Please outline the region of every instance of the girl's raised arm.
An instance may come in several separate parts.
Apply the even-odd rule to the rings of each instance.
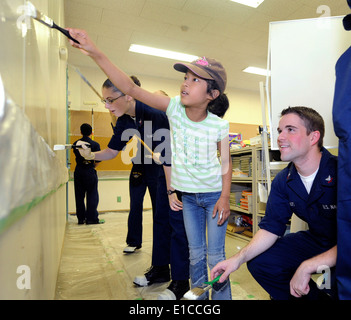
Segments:
[[[96,46],[84,30],[67,28],[71,36],[79,42],[79,44],[71,40],[70,41],[72,46],[79,49],[84,54],[92,58],[94,61],[101,69],[116,87],[125,94],[131,96],[135,99],[140,101],[154,108],[164,111],[166,110],[170,101],[170,97],[152,93],[134,84],[130,77],[110,61],[106,55],[100,50]]]

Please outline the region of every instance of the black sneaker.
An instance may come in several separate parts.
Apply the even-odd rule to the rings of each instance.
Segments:
[[[160,300],[179,300],[183,297],[186,292],[190,290],[189,281],[187,280],[173,280],[170,284],[167,289],[162,292],[158,297],[157,299]]]
[[[139,276],[135,277],[133,283],[138,286],[142,287],[154,284],[155,283],[159,283],[166,282],[170,281],[170,273],[169,266],[167,265],[165,266],[151,266],[143,276]]]

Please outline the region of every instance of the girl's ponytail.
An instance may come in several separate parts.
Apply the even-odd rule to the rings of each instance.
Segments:
[[[229,107],[229,102],[228,98],[226,94],[222,93],[214,100],[209,103],[208,107],[208,111],[209,111],[214,114],[221,118],[223,118],[225,114]]]
[[[208,104],[208,111],[209,111],[214,114],[221,118],[223,118],[225,114],[229,107],[229,101],[227,95],[223,93],[220,93],[220,95],[215,99]],[[220,90],[217,84],[214,80],[206,80],[207,84],[207,93],[212,94],[213,90],[217,90],[220,92]]]

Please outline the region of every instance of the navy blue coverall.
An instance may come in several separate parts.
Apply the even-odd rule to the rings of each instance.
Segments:
[[[266,213],[259,226],[259,227],[280,237],[273,246],[247,263],[248,269],[259,284],[276,300],[287,300],[293,298],[290,294],[290,282],[299,265],[304,261],[329,250],[336,244],[337,231],[336,227],[337,177],[337,158],[323,148],[320,166],[309,195],[293,163],[291,163],[276,176],[272,183],[272,187],[267,204]],[[286,226],[293,213],[308,224],[310,230],[285,235]],[[319,299],[323,294],[311,279],[310,284],[310,293],[304,297],[312,299]],[[328,293],[335,297],[335,291]],[[334,290],[333,279],[331,279],[332,289]],[[336,272],[331,272],[333,277]]]
[[[76,201],[76,213],[79,224],[85,223],[90,224],[97,223],[99,222],[97,209],[99,201],[98,186],[98,179],[95,167],[95,160],[87,160],[82,157],[79,152],[75,147],[73,151],[76,157],[76,167],[74,173],[75,203]],[[81,138],[73,143],[74,146],[79,140],[87,142],[91,145],[92,152],[100,151],[100,145],[85,135]],[[84,201],[86,195],[86,207]]]
[[[138,182],[131,177],[130,208],[127,242],[130,245],[137,245],[141,244],[141,222],[142,218],[140,208],[142,204],[140,200],[144,197],[146,186],[149,190],[153,212],[153,238],[152,261],[152,266],[162,266],[171,264],[171,270],[172,280],[187,280],[189,277],[189,259],[188,244],[185,231],[182,211],[176,212],[172,211],[169,206],[165,176],[163,166],[155,163],[151,158],[144,157],[151,154],[143,148],[140,142],[138,142],[138,154],[132,159],[133,165],[131,175],[135,172],[140,171],[142,181]],[[118,118],[112,138],[108,145],[110,149],[121,151],[129,140],[135,131],[127,129],[135,129],[139,132],[139,136],[152,150],[157,152],[157,148],[162,149],[166,148],[166,152],[161,154],[165,161],[164,165],[170,165],[171,159],[171,155],[169,135],[169,125],[167,117],[165,113],[150,107],[136,100],[135,115],[135,120],[128,115],[124,115]],[[133,240],[135,234],[137,238]]]
[[[350,239],[351,231],[351,193],[350,189],[351,183],[351,107],[351,47],[340,57],[336,65],[336,81],[333,110],[334,131],[339,139],[338,164],[338,198],[337,202],[338,210],[337,224],[338,230],[338,249],[336,269],[336,274],[339,298],[344,300],[351,300],[351,243]]]

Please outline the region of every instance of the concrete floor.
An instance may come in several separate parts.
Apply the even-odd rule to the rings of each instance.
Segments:
[[[68,220],[57,283],[55,300],[156,300],[159,293],[168,287],[168,283],[152,285],[148,287],[140,288],[133,285],[133,280],[135,276],[144,274],[150,266],[151,260],[152,236],[152,214],[150,210],[144,212],[143,229],[143,247],[134,254],[124,254],[128,212],[113,212],[100,215],[100,219],[104,219],[106,223],[99,225],[78,225],[75,215],[69,215]],[[247,270],[246,265],[242,265],[240,269],[230,276],[233,300],[269,300],[268,294],[260,287]],[[226,241],[226,253],[228,258],[234,254],[242,247],[246,245],[246,241],[227,236]]]

